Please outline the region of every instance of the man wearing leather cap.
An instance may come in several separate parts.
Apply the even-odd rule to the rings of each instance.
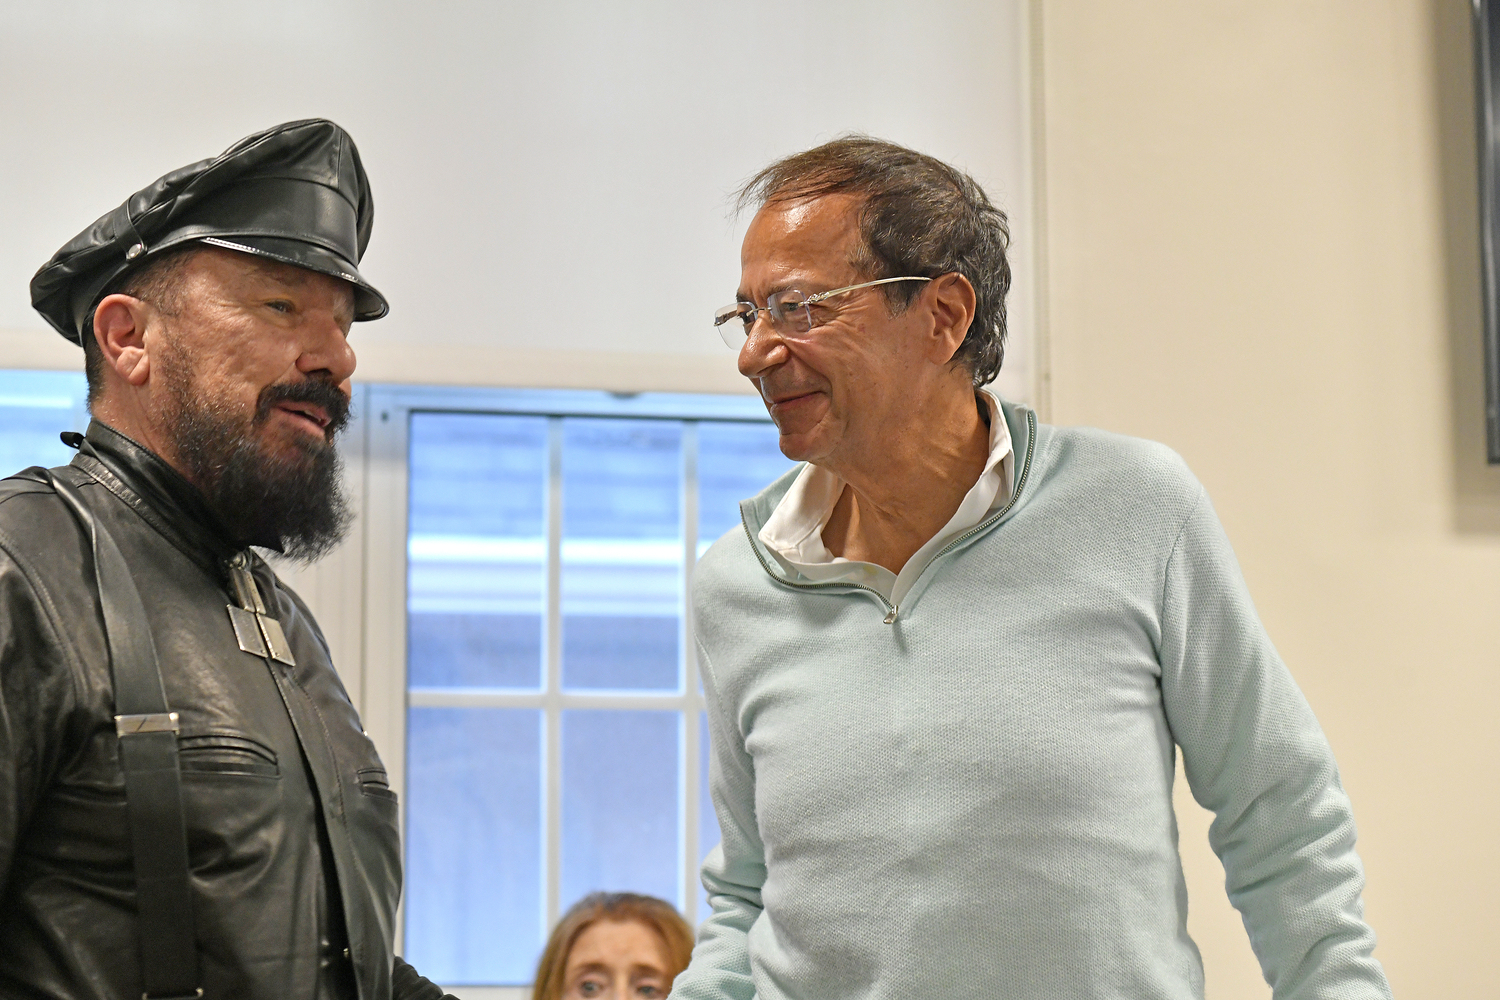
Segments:
[[[84,347],[92,421],[85,435],[64,435],[80,452],[67,467],[28,470],[0,483],[0,995],[95,997],[439,997],[442,993],[393,955],[393,928],[401,881],[397,802],[310,613],[250,546],[309,560],[337,543],[349,521],[333,439],[346,422],[355,357],[346,340],[351,322],[385,316],[388,304],[357,268],[370,236],[374,213],[368,183],[352,138],[330,121],[284,123],[159,179],[65,245],[31,282],[32,303],[62,335]]]

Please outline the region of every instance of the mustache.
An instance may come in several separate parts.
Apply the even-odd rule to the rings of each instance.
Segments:
[[[258,425],[268,419],[271,411],[277,405],[284,402],[300,402],[320,406],[330,418],[325,430],[325,437],[330,441],[347,426],[350,414],[350,400],[335,384],[324,379],[311,378],[300,382],[275,383],[262,390],[257,401],[255,421]]]

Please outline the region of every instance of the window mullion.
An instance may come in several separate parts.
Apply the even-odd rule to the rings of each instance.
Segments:
[[[546,577],[544,724],[545,744],[543,786],[545,799],[543,843],[544,867],[544,936],[560,918],[560,893],[562,800],[561,681],[561,542],[563,526],[562,466],[563,420],[553,416],[548,420],[547,537]]]
[[[368,390],[363,531],[358,541],[364,545],[363,688],[361,715],[366,732],[381,753],[387,769],[389,785],[403,804],[407,801],[406,774],[407,740],[407,640],[409,411],[380,389]],[[404,944],[405,901],[396,913],[395,940]],[[403,807],[401,815],[402,844],[406,843],[407,818]]]
[[[682,856],[678,907],[695,923],[696,897],[694,890],[699,852],[698,837],[700,739],[699,714],[691,708],[698,688],[696,650],[692,630],[690,588],[692,570],[696,560],[698,513],[698,426],[696,421],[686,421],[681,438],[682,462],[682,533],[683,543],[681,635],[683,693],[686,701],[682,722],[682,764],[680,771],[681,790],[679,795]]]
[[[545,692],[474,688],[411,688],[406,699],[410,707],[437,708],[506,708],[540,710],[630,710],[690,712],[702,710],[702,699],[679,694],[659,695],[597,690],[554,694]]]

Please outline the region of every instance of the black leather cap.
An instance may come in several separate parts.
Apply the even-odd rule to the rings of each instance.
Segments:
[[[375,320],[388,313],[388,302],[357,270],[373,229],[373,203],[367,178],[352,138],[339,126],[322,118],[285,123],[245,138],[218,156],[175,170],[135,194],[62,247],[35,275],[30,285],[32,305],[65,337],[78,345],[91,325],[93,308],[129,274],[167,250],[195,241],[262,256],[346,280],[355,287],[355,320]]]

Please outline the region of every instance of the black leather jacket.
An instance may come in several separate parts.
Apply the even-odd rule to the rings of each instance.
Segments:
[[[116,539],[144,601],[169,704],[180,716],[179,753],[203,996],[244,1000],[328,997],[439,997],[442,993],[393,957],[393,924],[401,883],[396,797],[387,784],[385,770],[332,666],[325,641],[308,610],[252,552],[253,571],[273,617],[279,618],[297,662],[294,668],[241,651],[230,623],[227,560],[245,549],[226,538],[194,488],[155,455],[96,421],[79,456],[53,473],[76,485],[91,513]],[[77,521],[37,470],[0,482],[0,997],[124,998],[141,996],[131,858],[108,660],[88,541]]]

